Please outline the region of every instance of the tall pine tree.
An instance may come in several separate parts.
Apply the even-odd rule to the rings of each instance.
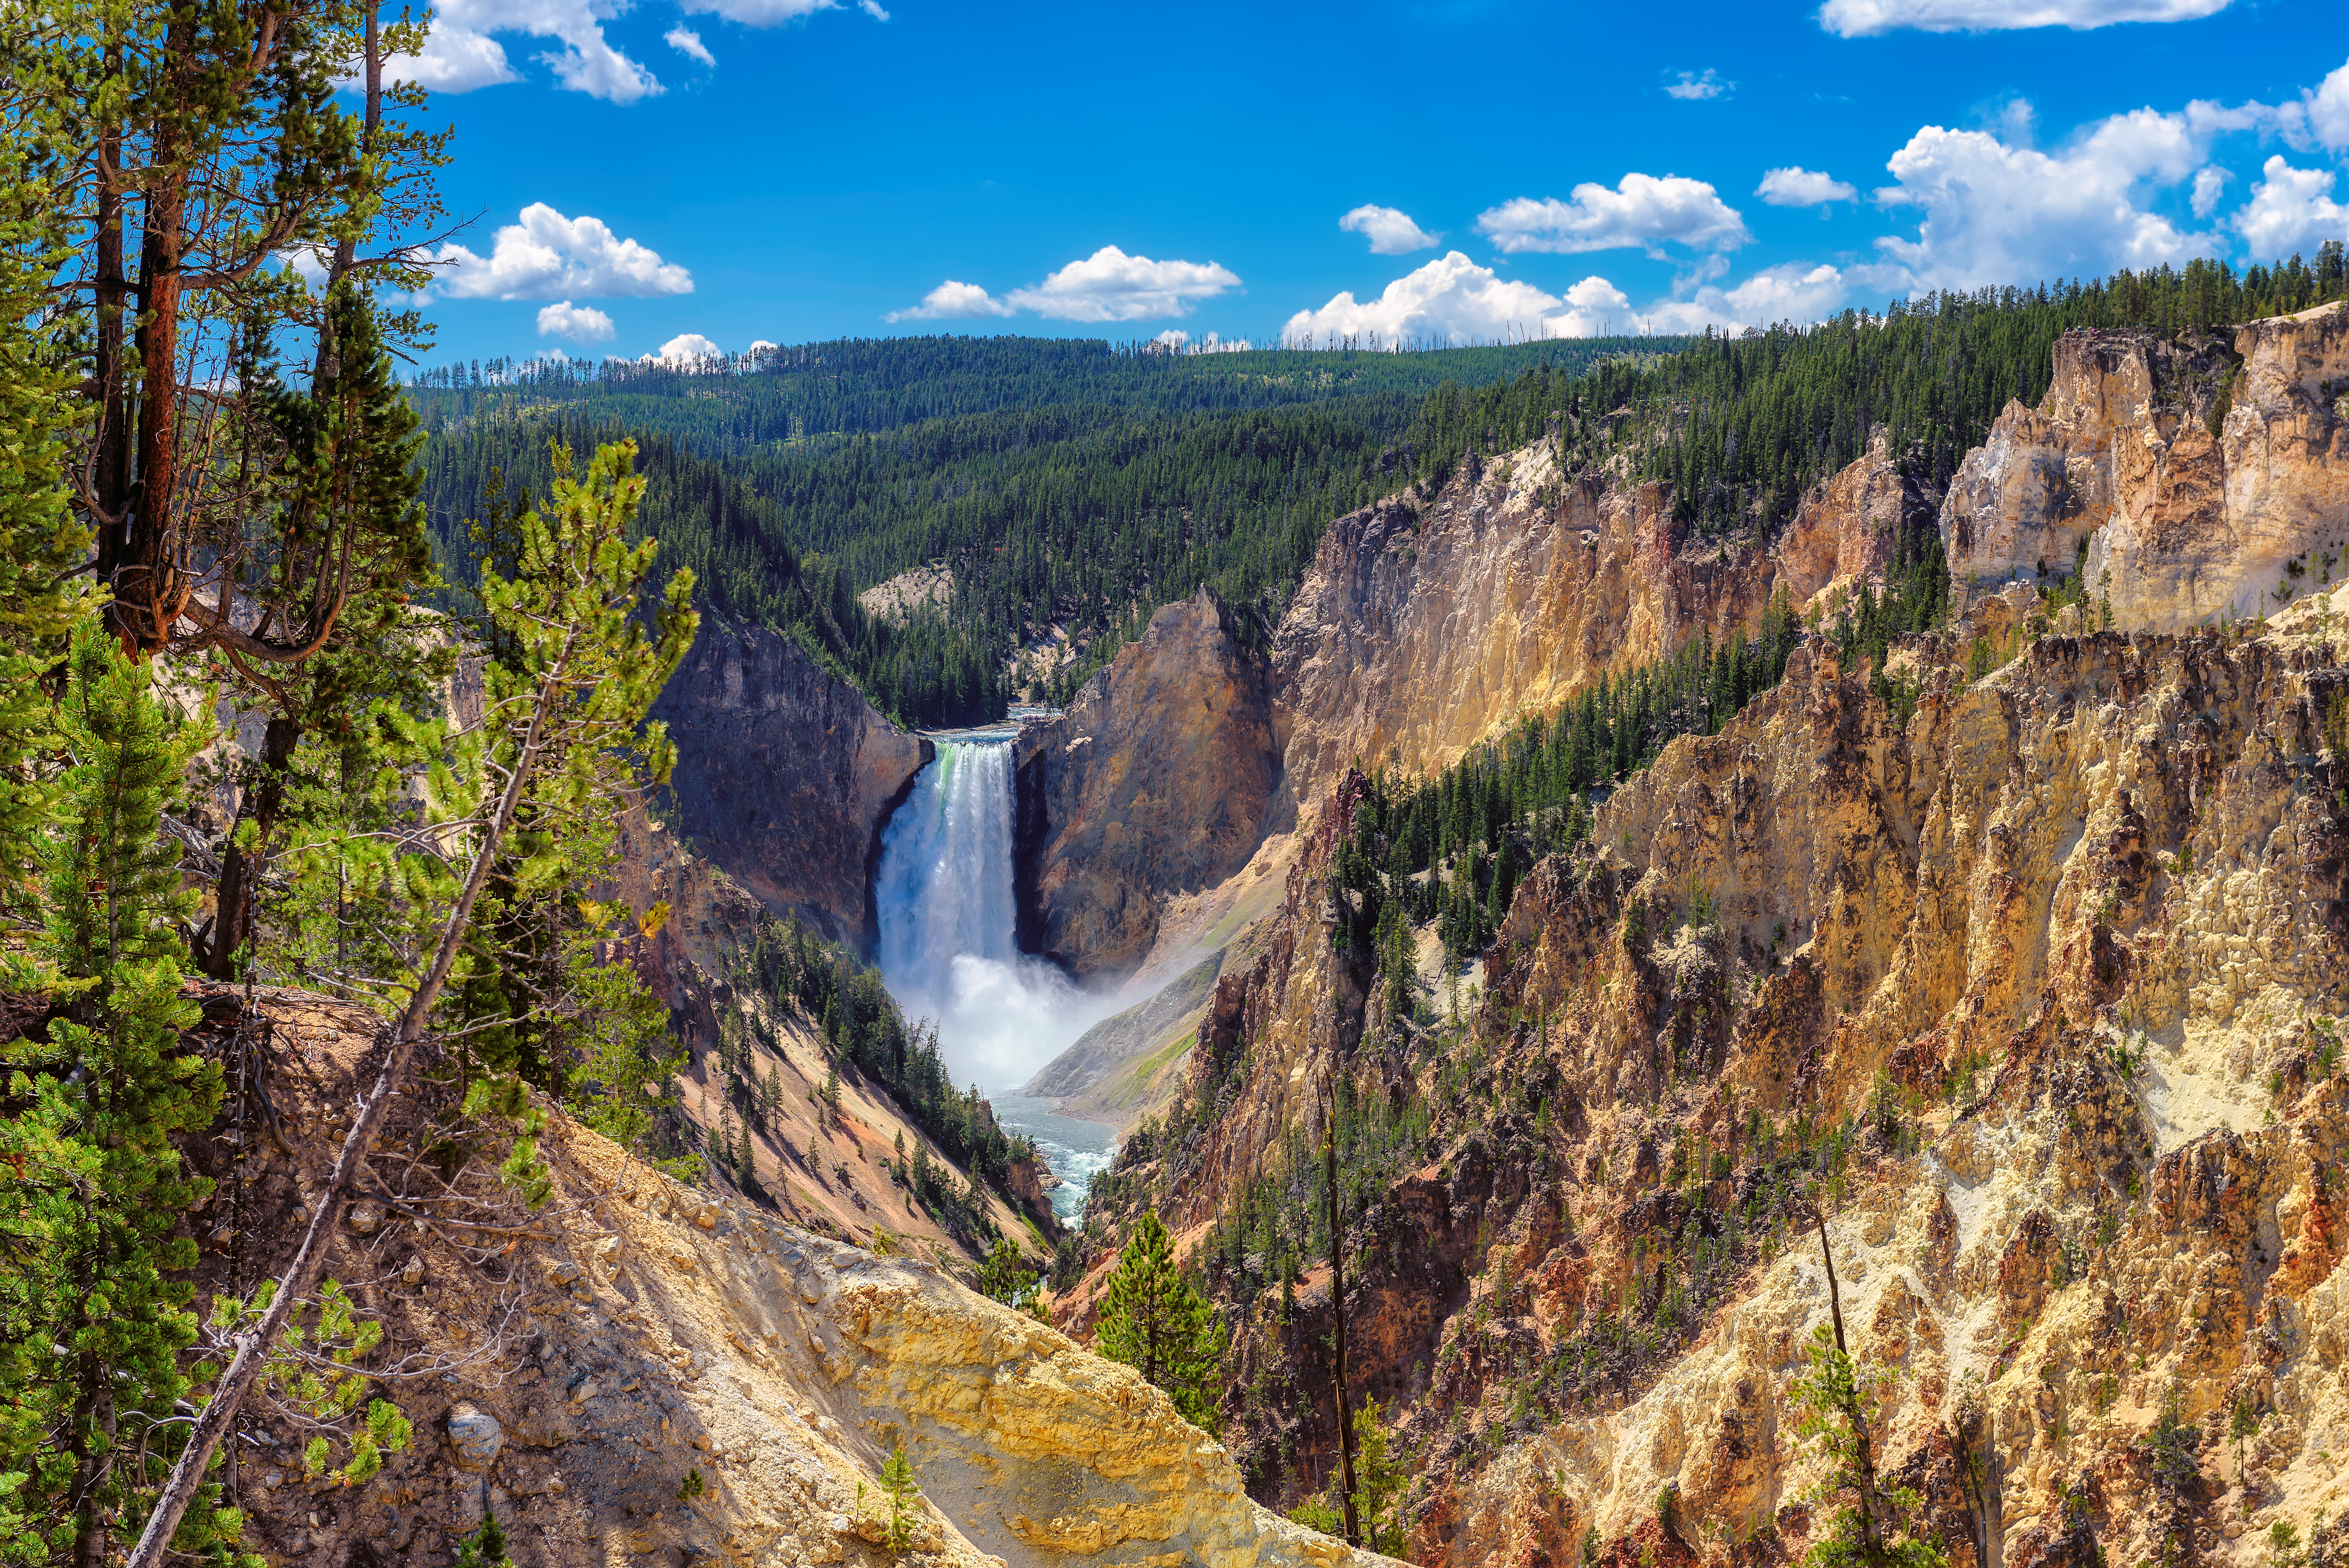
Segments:
[[[1226,1337],[1223,1327],[1199,1290],[1177,1267],[1169,1234],[1154,1209],[1144,1211],[1111,1275],[1099,1326],[1097,1347],[1104,1357],[1129,1365],[1170,1396],[1182,1415],[1212,1434],[1217,1430],[1219,1400],[1216,1381]]]
[[[6,1272],[0,1375],[11,1396],[0,1429],[0,1470],[24,1478],[0,1518],[0,1539],[18,1551],[88,1564],[109,1560],[137,1529],[187,1429],[171,1416],[192,1385],[178,1357],[198,1334],[190,1285],[170,1277],[195,1264],[195,1243],[171,1233],[212,1184],[185,1171],[171,1139],[209,1126],[222,1096],[220,1068],[180,1043],[197,1010],[181,997],[181,925],[192,899],[181,890],[177,846],[160,833],[161,812],[177,796],[203,730],[172,719],[152,692],[150,677],[91,624],[75,636],[56,738],[69,760],[44,844],[42,893],[48,915],[36,949],[52,1008],[44,1026],[5,1047],[16,1109],[5,1124],[16,1266]],[[191,1511],[179,1542],[187,1550],[235,1540],[240,1522],[217,1505],[216,1489]]]

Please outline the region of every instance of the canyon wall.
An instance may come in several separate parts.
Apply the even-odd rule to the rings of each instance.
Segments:
[[[1886,1379],[1878,1457],[1958,1568],[2274,1563],[2313,1541],[2312,1563],[2349,1548],[2349,1298],[2338,1191],[2348,1150],[2349,593],[2307,595],[2341,581],[2349,315],[2338,307],[2181,346],[2109,332],[2066,335],[2042,407],[2009,409],[1942,499],[1900,478],[1882,446],[1815,491],[1771,549],[1681,547],[1658,494],[1558,478],[1537,447],[1465,474],[1434,501],[1341,519],[1274,642],[1274,698],[1297,835],[1281,902],[1249,959],[1224,965],[1173,1105],[1138,1132],[1088,1220],[1092,1268],[1053,1303],[1064,1324],[1091,1324],[1112,1250],[1143,1205],[1157,1207],[1204,1274],[1231,1326],[1229,1437],[1255,1494],[1286,1507],[1335,1467],[1328,1262],[1282,1252],[1272,1216],[1319,1211],[1319,1140],[1341,1093],[1350,1393],[1378,1400],[1413,1480],[1402,1503],[1415,1563],[1776,1565],[1798,1561],[1828,1526],[1793,1387],[1828,1300],[1813,1209],[1823,1211],[1855,1353]],[[1679,738],[1602,800],[1588,841],[1531,870],[1489,951],[1454,976],[1426,955],[1400,1010],[1330,880],[1376,767],[1425,770],[1625,663],[1885,569],[1899,530],[1934,526],[1936,511],[1965,618],[1890,651],[1891,686],[1816,636],[1722,734]],[[2085,559],[2092,599],[2052,615],[2033,584]]]
[[[1244,867],[1275,822],[1280,771],[1263,662],[1237,638],[1229,613],[1205,590],[1155,613],[1146,631],[1084,688],[1063,716],[1027,727],[1017,744],[1020,826],[1017,879],[1023,949],[1045,954],[1080,977],[1132,973],[1153,946],[1165,899],[1215,886]]]
[[[1805,495],[1785,531],[1768,548],[1747,537],[1692,541],[1671,521],[1669,491],[1656,484],[1624,486],[1591,473],[1560,474],[1544,444],[1467,470],[1420,510],[1392,503],[1344,517],[1331,526],[1275,638],[1276,697],[1287,788],[1301,811],[1310,814],[1347,766],[1395,766],[1413,773],[1439,769],[1520,717],[1547,713],[1606,674],[1673,652],[1692,636],[1754,630],[1774,593],[1801,606],[1833,584],[1884,572],[1897,530],[1929,526],[1931,508],[1894,467],[1879,436],[1868,454]]]
[[[1940,518],[1952,574],[1961,584],[1990,584],[2045,570],[2067,575],[2084,557],[2089,583],[2109,598],[2116,625],[2178,631],[2220,615],[2254,618],[2321,584],[2315,558],[2338,559],[2349,525],[2349,307],[2335,304],[2292,317],[2266,320],[2170,342],[2137,331],[2071,331],[2057,341],[2051,387],[2036,410],[2012,404],[1955,476]]]
[[[2323,724],[2349,681],[2333,631],[2348,594],[2258,637],[2053,634],[1979,680],[1956,661],[1974,627],[1904,649],[1925,685],[1906,724],[1815,644],[1721,736],[1682,738],[1607,801],[1589,843],[1532,872],[1455,1018],[1438,991],[1405,1019],[1333,937],[1325,874],[1361,781],[1341,779],[1260,963],[1221,982],[1191,1066],[1191,1101],[1216,1110],[1129,1179],[1195,1241],[1281,1158],[1283,1130],[1316,1127],[1325,1084],[1426,1110],[1429,1130],[1367,1182],[1347,1233],[1354,1396],[1384,1400],[1419,1478],[1407,1501],[1414,1562],[1561,1561],[1589,1531],[1608,1561],[1792,1562],[1822,1528],[1804,1497],[1818,1462],[1795,1432],[1788,1382],[1827,1303],[1804,1192],[1825,1207],[1856,1353],[1890,1376],[1880,1453],[1961,1564],[2264,1559],[2271,1523],[2328,1529],[2349,1510],[2349,1394],[2337,1181],[2349,1149],[2349,1088],[2337,1062],[2349,940],[2349,767]],[[1265,1496],[1289,1495],[1327,1466],[1326,1271],[1309,1268],[1288,1314],[1249,1263],[1205,1260],[1236,1324],[1234,1444]]]
[[[1439,769],[1517,717],[1547,711],[1601,676],[1673,651],[1692,635],[1752,631],[1775,593],[1802,606],[1835,585],[1883,574],[1898,531],[1930,528],[1932,507],[1895,468],[1880,438],[1868,455],[1806,494],[1777,543],[1689,541],[1671,523],[1665,490],[1559,473],[1546,445],[1466,469],[1426,502],[1386,501],[1335,521],[1277,629],[1262,668],[1232,638],[1229,614],[1205,594],[1159,612],[1145,637],[1094,678],[1061,719],[1032,727],[1020,743],[1022,942],[1081,975],[1129,975],[1148,953],[1168,901],[1237,873],[1265,839],[1315,813],[1346,766]]]
[[[851,1247],[670,1180],[554,1111],[538,1147],[551,1188],[534,1212],[481,1162],[422,1187],[403,1150],[428,1143],[458,1116],[451,1091],[427,1080],[399,1100],[366,1201],[354,1206],[327,1269],[384,1327],[393,1369],[376,1391],[403,1407],[415,1438],[368,1482],[307,1477],[299,1455],[315,1430],[265,1400],[248,1407],[220,1477],[247,1508],[245,1543],[270,1562],[340,1568],[441,1561],[493,1510],[519,1568],[668,1563],[883,1564],[904,1559],[886,1546],[880,1465],[901,1444],[917,1482],[909,1547],[921,1562],[971,1568],[1211,1562],[1222,1568],[1340,1568],[1384,1563],[1274,1516],[1247,1500],[1228,1456],[1130,1369],[1097,1359],[1048,1326],[973,1295],[928,1262]],[[199,1299],[280,1267],[303,1232],[298,1216],[335,1158],[336,1126],[365,1078],[380,1029],[366,1010],[301,994],[263,991],[250,1019],[227,991],[206,994],[207,1027],[270,1042],[270,1136],[240,1161],[225,1137],[198,1140],[191,1159],[222,1188],[191,1233],[210,1233],[196,1276]]]
[[[878,933],[869,892],[882,829],[935,750],[927,740],[890,725],[848,682],[824,672],[790,638],[756,627],[731,627],[710,616],[691,652],[653,709],[678,744],[678,763],[664,804],[673,829],[778,916],[796,913],[831,939],[867,951]]]

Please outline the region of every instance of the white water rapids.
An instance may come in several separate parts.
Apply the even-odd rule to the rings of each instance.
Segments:
[[[881,974],[910,1018],[931,1017],[938,1024],[940,1052],[956,1078],[1000,1092],[1023,1083],[1112,1007],[1081,991],[1056,965],[1017,950],[1014,876],[1012,731],[1008,729],[937,741],[936,756],[885,830],[876,888]]]

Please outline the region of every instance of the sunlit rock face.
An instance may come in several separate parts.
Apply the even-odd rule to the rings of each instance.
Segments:
[[[1063,717],[1032,727],[1019,743],[1021,944],[1081,976],[1128,974],[1140,964],[1156,936],[1163,900],[1214,886],[1244,867],[1274,823],[1280,775],[1265,662],[1240,640],[1229,612],[1206,591],[1159,610],[1145,633],[1081,692]]]
[[[2051,388],[2035,410],[2012,404],[1954,478],[1940,520],[1953,576],[1961,583],[1987,584],[2082,565],[2119,626],[2176,631],[2221,615],[2251,619],[2320,584],[2327,556],[2336,582],[2349,524],[2349,310],[2340,304],[2168,342],[2135,331],[2072,331],[2057,342]]]

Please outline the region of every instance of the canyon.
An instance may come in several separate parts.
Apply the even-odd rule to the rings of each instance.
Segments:
[[[1399,1512],[1413,1563],[1775,1567],[1799,1560],[1827,1527],[1791,1390],[1835,1274],[1856,1355],[1876,1377],[1878,1457],[1956,1568],[2271,1563],[2283,1523],[2324,1563],[2349,1529],[2349,1295],[2338,1209],[2349,1114],[2340,1056],[2349,904],[2349,588],[2336,585],[2349,507],[2349,309],[2168,341],[2126,331],[2066,334],[2045,399],[2009,407],[1941,491],[1908,472],[1887,438],[1805,495],[1785,528],[1692,533],[1664,485],[1561,467],[1547,438],[1340,517],[1268,625],[1203,592],[1164,607],[1067,707],[1001,741],[1013,944],[1121,1008],[1027,1087],[1126,1131],[1034,1317],[967,1290],[973,1249],[906,1201],[879,1151],[921,1132],[879,1087],[846,1082],[840,1119],[815,1108],[826,1043],[751,980],[742,952],[781,920],[875,953],[889,825],[951,745],[892,727],[788,637],[712,626],[662,701],[684,760],[631,830],[621,898],[667,915],[635,954],[691,1045],[685,1114],[719,1126],[718,1054],[743,1043],[787,1088],[752,1161],[758,1195],[689,1190],[559,1117],[544,1140],[559,1196],[506,1252],[497,1212],[452,1232],[378,1212],[346,1261],[400,1346],[459,1375],[418,1398],[418,1448],[360,1494],[277,1485],[257,1522],[273,1553],[356,1563],[457,1535],[492,1503],[517,1529],[517,1561],[881,1561],[872,1478],[902,1440],[926,1495],[915,1552],[943,1563],[1161,1564],[1375,1561],[1279,1515],[1328,1486],[1337,1462],[1329,1236],[1313,1232],[1320,1140],[1340,1144],[1350,1394],[1375,1401],[1409,1477]],[[1687,644],[1756,631],[1775,603],[1810,624],[1781,678],[1714,733],[1682,735],[1594,800],[1588,836],[1530,864],[1486,951],[1448,971],[1428,930],[1401,983],[1348,935],[1356,897],[1339,877],[1388,798],[1592,686]],[[1230,1333],[1222,1440],[1187,1427],[1155,1389],[1084,1352],[1118,1249],[1144,1208],[1162,1215]],[[1954,618],[1868,661],[1838,652],[1835,617],[1920,544],[1947,560]],[[367,1044],[332,1005],[286,993],[258,1004],[305,1062],[295,1120],[323,1125]],[[319,1151],[291,1138],[243,1178],[263,1215],[298,1206]],[[987,1212],[1044,1262],[1052,1214],[1033,1169]],[[495,1429],[505,1446],[476,1467],[466,1435]],[[222,1225],[264,1247],[269,1220]]]
[[[1145,1203],[1176,1227],[1235,1323],[1233,1444],[1260,1496],[1293,1501],[1335,1469],[1326,1264],[1278,1282],[1247,1218],[1258,1192],[1297,1206],[1334,1087],[1425,1130],[1371,1166],[1347,1233],[1353,1392],[1385,1401],[1416,1476],[1406,1507],[1413,1561],[1791,1560],[1815,1537],[1816,1458],[1795,1435],[1787,1389],[1826,1296],[1804,1205],[1823,1205],[1858,1355],[1894,1380],[1881,1415],[1887,1467],[1926,1498],[1928,1526],[1964,1562],[2263,1562],[2278,1521],[2324,1546],[2348,1501],[2334,1192],[2349,1109],[2338,1062],[2348,675],[2333,635],[2349,597],[2311,594],[2280,614],[2271,590],[2319,567],[2341,527],[2349,336],[2340,309],[2235,331],[2231,406],[2142,334],[2071,334],[2042,408],[2010,407],[1945,498],[1913,494],[1875,453],[1816,491],[1772,548],[1730,539],[1677,548],[1654,494],[1556,477],[1539,448],[1490,461],[1428,500],[1342,519],[1271,643],[1269,697],[1297,827],[1262,953],[1217,980],[1179,1095],[1134,1140],[1087,1222],[1093,1270],[1054,1301],[1065,1322],[1088,1322],[1114,1240]],[[1818,639],[1720,735],[1682,737],[1599,805],[1588,845],[1537,865],[1456,1003],[1435,992],[1402,1016],[1341,937],[1330,879],[1371,769],[1433,769],[1588,681],[1701,630],[1733,631],[1775,593],[1816,611],[1885,562],[1897,528],[1935,528],[1970,605],[1953,626],[1891,650],[1906,712]],[[2041,608],[2040,555],[2095,585],[2052,621]],[[2054,453],[2074,467],[2069,495],[2047,490]]]

